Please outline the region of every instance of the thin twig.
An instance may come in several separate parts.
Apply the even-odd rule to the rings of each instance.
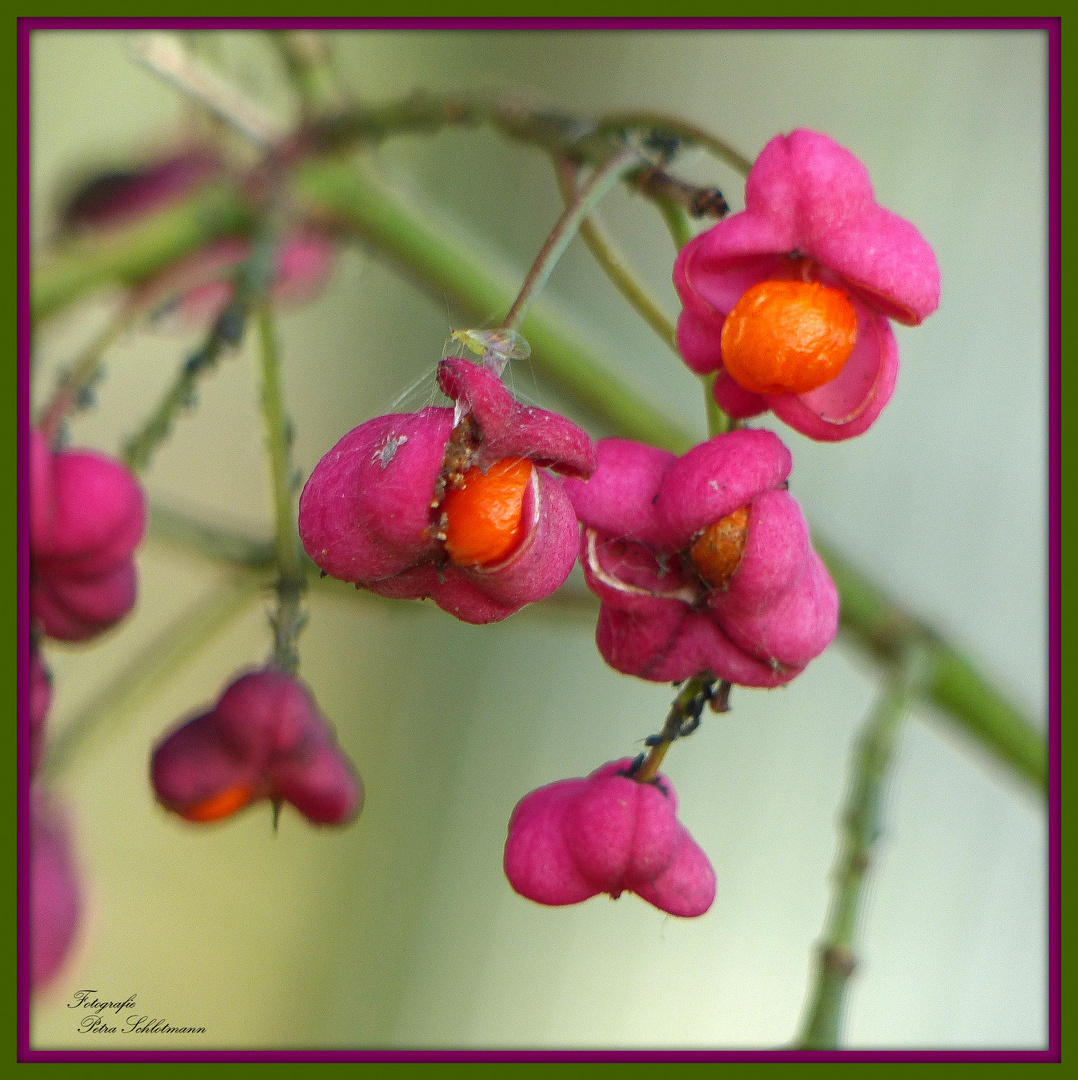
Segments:
[[[728,213],[730,208],[720,190],[714,187],[702,187],[694,185],[673,176],[659,166],[649,166],[634,178],[635,186],[651,200],[670,202],[683,207],[688,214],[695,218],[711,218],[720,219]]]
[[[679,141],[704,148],[744,176],[748,175],[752,165],[749,160],[723,140],[699,126],[675,116],[653,111],[627,111],[607,114],[598,120],[596,134],[600,136],[609,132],[621,133],[632,130],[650,130],[659,134],[672,136]]]
[[[86,407],[89,391],[101,373],[104,354],[133,323],[142,312],[138,305],[124,304],[120,311],[112,317],[101,331],[85,348],[70,368],[60,379],[49,401],[41,413],[36,425],[49,443],[54,442],[64,421],[73,411]]]
[[[133,47],[135,57],[156,74],[202,105],[260,149],[268,150],[283,140],[288,132],[284,125],[201,62],[190,55],[180,42],[169,35],[154,33],[138,40]]]
[[[264,294],[258,304],[258,314],[263,380],[262,404],[266,425],[275,513],[275,554],[278,571],[276,586],[278,602],[273,621],[275,639],[274,664],[294,675],[298,668],[297,638],[306,620],[301,602],[307,581],[293,515],[293,471],[291,459],[291,427],[284,411],[280,374],[279,350],[271,307]]]
[[[192,407],[196,399],[196,389],[199,379],[214,368],[226,347],[237,347],[242,340],[246,319],[246,297],[238,290],[233,299],[214,323],[209,334],[201,346],[193,352],[181,366],[174,380],[140,430],[125,442],[122,454],[124,462],[136,473],[142,472],[147,468],[155,453],[171,432],[174,420],[181,411]]]
[[[923,660],[915,651],[892,677],[882,697],[859,736],[852,757],[847,798],[841,821],[842,842],[834,870],[834,888],[825,932],[818,950],[815,978],[809,992],[804,1022],[797,1046],[806,1049],[830,1049],[840,1046],[849,981],[856,967],[855,936],[864,895],[865,881],[880,834],[885,785],[895,751],[900,723],[924,669]]]
[[[674,741],[694,731],[698,725],[703,708],[716,694],[717,677],[710,672],[704,672],[685,681],[673,703],[660,734],[648,738],[649,751],[635,764],[631,774],[633,779],[640,783],[650,782],[656,776],[667,751]],[[721,703],[717,711],[726,711],[730,684],[722,681],[719,695]]]
[[[713,436],[734,430],[742,426],[740,422],[730,417],[718,404],[713,392],[716,378],[716,373],[702,377],[703,392],[708,435]],[[666,200],[656,200],[662,212],[678,250],[690,241],[691,235],[684,210],[679,206]],[[669,343],[676,353],[679,353],[675,327],[669,325]],[[603,258],[596,251],[596,256],[604,267]],[[648,318],[647,312],[637,308],[644,317]]]
[[[612,158],[593,173],[566,206],[533,264],[519,292],[501,326],[505,330],[518,330],[533,302],[541,291],[557,263],[587,215],[626,173],[639,164],[639,153],[633,149],[626,149]]]
[[[615,286],[641,316],[670,348],[677,352],[674,325],[665,316],[657,303],[637,279],[612,241],[593,215],[584,219],[580,226],[580,233],[596,260]],[[569,158],[556,163],[558,183],[567,206],[576,193],[576,182],[579,169]]]
[[[371,106],[351,105],[308,126],[301,138],[316,153],[359,144],[376,145],[393,136],[408,134],[432,135],[447,127],[476,127],[486,124],[506,138],[531,145],[558,159],[567,157],[581,164],[601,166],[634,135],[639,148],[653,158],[665,161],[680,144],[702,147],[746,175],[751,163],[717,136],[693,124],[671,116],[649,113],[618,114],[600,118],[571,114],[515,96],[497,97],[486,95],[416,91],[406,97]],[[721,195],[712,187],[700,188],[674,178],[661,169],[648,175],[643,168],[626,179],[648,196],[668,198],[707,216],[722,216]]]
[[[506,310],[514,295],[508,269],[502,272],[492,270],[490,255],[470,249],[415,207],[410,206],[366,171],[359,173],[355,167],[332,163],[311,163],[302,169],[296,183],[303,196],[326,211],[354,237],[402,265],[406,272],[439,299],[448,294],[457,308],[470,317],[482,321],[491,311]],[[533,366],[565,388],[593,421],[628,438],[685,452],[699,440],[696,435],[658,413],[646,398],[613,373],[617,366],[593,350],[542,301],[529,314],[521,330],[530,345]]]

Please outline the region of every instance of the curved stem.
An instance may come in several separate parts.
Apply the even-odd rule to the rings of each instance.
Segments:
[[[557,263],[588,214],[619,180],[640,164],[640,155],[635,149],[626,149],[612,158],[594,172],[566,206],[539,253],[501,326],[505,330],[518,330],[532,304],[546,283]]]
[[[706,422],[709,436],[726,433],[742,426],[741,422],[730,417],[718,404],[713,392],[717,373],[701,377],[703,389]],[[688,219],[683,209],[675,204],[665,202],[659,204],[678,251],[691,239],[691,231],[688,224]],[[675,334],[675,351],[677,351],[676,338]]]
[[[693,232],[690,220],[683,207],[670,200],[662,199],[655,199],[654,201],[658,207],[673,241],[675,247],[679,252],[693,237]]]
[[[626,111],[607,114],[600,118],[597,125],[597,135],[643,129],[674,136],[680,141],[700,146],[744,176],[748,175],[752,165],[750,161],[723,140],[701,127],[678,117],[655,111]]]
[[[666,317],[657,303],[633,274],[603,228],[593,216],[581,221],[580,233],[600,266],[630,304],[672,350],[677,351],[674,325]],[[576,190],[576,180],[579,169],[569,158],[556,162],[556,173],[563,198],[568,205]]]
[[[301,599],[306,586],[306,575],[294,522],[292,504],[291,426],[284,412],[277,339],[271,306],[263,296],[258,307],[263,382],[262,407],[266,423],[275,511],[275,555],[278,571],[276,586],[278,602],[273,622],[275,636],[274,663],[289,674],[295,674],[298,668],[297,638],[305,622]]]
[[[903,663],[912,645],[922,649],[926,673],[917,688],[920,695],[937,707],[956,728],[1046,796],[1048,773],[1047,747],[1043,736],[973,663],[929,626],[918,620],[836,550],[818,533],[813,531],[812,544],[825,563],[840,595],[840,633],[891,671]]]
[[[468,316],[482,321],[491,311],[506,310],[513,296],[509,267],[495,268],[495,260],[473,250],[368,173],[351,166],[332,163],[312,163],[302,168],[295,178],[299,194],[369,246],[390,256],[412,278],[441,300],[446,295]],[[520,327],[530,345],[532,365],[562,388],[593,421],[626,437],[683,452],[699,441],[696,436],[659,412],[641,395],[613,373],[613,363],[581,342],[578,335],[541,300]]]

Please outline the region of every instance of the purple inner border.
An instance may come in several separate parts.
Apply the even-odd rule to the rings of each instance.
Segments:
[[[17,738],[18,791],[18,853],[17,1058],[18,1062],[139,1061],[358,1062],[469,1061],[607,1061],[611,1062],[794,1061],[970,1061],[1057,1062],[1061,1054],[1060,890],[1060,806],[1061,612],[1060,572],[1061,350],[1061,20],[1057,18],[840,18],[834,19],[580,18],[382,18],[360,19],[221,18],[20,18],[17,23],[18,167],[17,285],[18,359],[16,378],[18,414],[17,589],[18,635],[17,701],[20,720],[27,715],[29,692],[29,573],[28,510],[29,371],[29,35],[32,30],[270,29],[297,28],[372,30],[675,30],[698,29],[1041,30],[1048,36],[1049,352],[1049,539],[1048,886],[1049,1042],[1046,1051],[263,1051],[34,1051],[29,1046],[30,999],[29,936],[29,724],[19,722]]]

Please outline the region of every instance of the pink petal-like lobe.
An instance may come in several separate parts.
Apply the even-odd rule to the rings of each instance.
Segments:
[[[891,396],[897,377],[898,357],[889,319],[915,326],[938,307],[940,292],[940,272],[931,248],[913,225],[877,204],[866,168],[848,151],[821,133],[800,129],[772,139],[759,155],[746,182],[746,210],[723,220],[688,243],[680,252],[674,268],[674,283],[683,304],[677,332],[679,351],[690,368],[701,374],[720,372],[713,391],[718,404],[737,419],[755,415],[767,408],[801,433],[820,441],[837,441],[860,435],[875,421]],[[858,338],[854,353],[834,379],[809,393],[760,396],[739,388],[723,367],[721,340],[724,319],[747,289],[765,280],[800,276],[844,289],[858,312]]]

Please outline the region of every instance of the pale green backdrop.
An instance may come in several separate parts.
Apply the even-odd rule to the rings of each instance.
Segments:
[[[274,836],[267,808],[208,831],[186,827],[155,806],[146,779],[148,749],[164,727],[215,698],[233,671],[267,656],[266,603],[256,601],[130,719],[102,734],[64,777],[92,902],[78,958],[53,998],[37,1003],[35,1047],[150,1048],[150,1036],[79,1035],[69,993],[89,986],[114,999],[134,993],[147,1014],[208,1032],[151,1047],[769,1047],[793,1037],[823,916],[849,744],[874,696],[874,675],[863,656],[837,644],[784,691],[735,691],[732,714],[714,717],[667,758],[685,822],[717,868],[716,905],[701,920],[672,920],[632,896],[549,910],[515,897],[500,872],[506,821],[524,792],[631,752],[660,724],[672,692],[607,670],[594,648],[588,618],[527,610],[496,627],[466,627],[431,606],[317,595],[301,645],[303,674],[365,777],[368,804],[358,824],[343,833],[314,831],[287,809]],[[711,128],[752,157],[774,133],[805,125],[827,132],[865,160],[882,203],[914,221],[935,247],[944,277],[941,310],[917,330],[898,329],[903,368],[894,400],[871,432],[850,444],[817,445],[783,429],[796,461],[790,487],[816,526],[987,666],[1041,724],[1046,716],[1046,41],[1034,32],[353,33],[331,35],[348,84],[374,101],[415,88],[518,88],[577,112],[629,107],[666,109]],[[1039,1047],[1046,1036],[1046,827],[1043,807],[924,708],[904,729],[872,885],[848,1023],[850,1046]],[[382,410],[436,362],[455,317],[366,254],[348,251],[320,302],[282,317],[285,385],[304,471],[347,430]],[[133,62],[122,34],[36,31],[32,39],[33,231],[48,235],[48,198],[74,167],[159,145],[182,109],[175,93]],[[399,138],[378,152],[384,174],[522,276],[561,205],[545,160],[486,133],[451,131],[432,139]],[[245,348],[205,382],[197,415],[183,419],[145,478],[153,501],[264,536],[271,521],[253,353]],[[60,730],[127,659],[182,612],[221,591],[223,578],[210,563],[160,543],[140,553],[142,602],[122,627],[91,649],[46,647],[57,687],[52,730]],[[608,285],[577,241],[549,288],[570,318],[668,411],[704,431],[699,386]],[[153,403],[196,338],[137,331],[111,353],[98,408],[74,423],[74,440],[114,451]],[[648,204],[618,191],[602,216],[673,315],[670,238]],[[254,37],[226,33],[212,45],[222,69],[282,117],[292,108],[275,54]],[[35,400],[108,312],[101,296],[41,328]],[[686,170],[742,205],[737,176],[695,156]],[[514,383],[530,399],[559,403],[521,364]]]

